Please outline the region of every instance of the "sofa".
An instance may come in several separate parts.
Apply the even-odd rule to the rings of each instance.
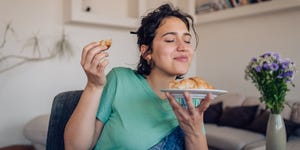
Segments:
[[[205,126],[207,139],[210,150],[265,150],[265,130],[269,112],[264,110],[264,105],[260,103],[258,97],[247,96],[237,93],[226,93],[228,94],[221,95],[212,100],[211,106],[207,110],[204,115]],[[31,141],[34,147],[38,150],[56,150],[63,149],[63,130],[68,118],[71,114],[79,99],[82,91],[78,90],[79,91],[69,91],[58,94],[53,101],[51,113],[38,116],[29,121],[25,126],[23,130],[24,136]],[[288,138],[287,139],[287,150],[298,150],[300,146],[300,102],[287,101],[290,107],[285,107],[282,115],[286,124]],[[67,113],[64,119],[60,117],[59,113]],[[48,128],[55,128],[55,132],[48,132]],[[49,122],[49,118],[56,121]]]
[[[266,150],[266,128],[270,112],[265,110],[265,106],[260,102],[258,97],[252,96],[245,96],[241,94],[237,93],[229,93],[216,97],[212,102],[210,106],[207,110],[204,115],[204,119],[208,144],[211,149],[222,150]],[[300,101],[287,101],[287,104],[281,114],[284,120],[285,125],[286,129],[287,139],[287,150],[300,150]]]

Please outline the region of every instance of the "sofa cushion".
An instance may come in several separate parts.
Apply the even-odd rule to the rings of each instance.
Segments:
[[[225,109],[222,114],[218,123],[218,125],[225,126],[227,126],[239,128],[243,128],[251,123],[256,115],[258,107],[258,105],[253,105],[255,106],[243,106],[229,107],[225,108]]]
[[[300,137],[300,127],[296,129],[295,130],[293,134],[294,135]]]
[[[266,135],[266,131],[269,117],[269,111],[263,110],[261,110],[259,115],[256,117],[255,118],[252,123],[248,126],[245,128],[247,129],[254,132],[260,133]]]
[[[211,104],[209,107],[205,112],[204,115],[204,123],[218,123],[220,117],[222,113],[223,107],[223,103],[221,102],[217,102],[219,103]]]
[[[219,149],[234,150],[240,150],[247,144],[263,140],[266,139],[264,135],[249,131],[246,130],[229,127],[223,126],[218,126],[214,124],[205,124],[207,141],[208,141],[208,145]]]
[[[51,114],[46,114],[42,115],[35,117],[28,122],[25,126],[23,130],[23,133],[25,137],[31,141],[35,146],[35,144],[40,145],[46,145],[46,141],[47,137],[48,126],[50,115]]]
[[[264,108],[265,105],[264,104],[260,102],[259,97],[255,96],[247,96],[244,101],[243,100],[242,106],[247,106],[260,105],[261,108]]]
[[[300,123],[300,102],[297,102],[293,104],[292,107],[291,120],[297,123]]]
[[[300,128],[300,124],[293,122],[294,121],[284,119],[284,120],[286,131],[287,140],[289,140],[289,137],[294,133],[297,128]]]
[[[284,107],[284,108],[281,113],[281,116],[285,119],[290,120],[291,118],[292,112],[292,108],[293,102],[289,101],[286,101]]]

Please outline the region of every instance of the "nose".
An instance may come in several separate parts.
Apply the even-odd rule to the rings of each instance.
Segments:
[[[182,40],[178,40],[177,43],[177,50],[180,51],[186,51],[187,49],[187,43],[186,43]]]

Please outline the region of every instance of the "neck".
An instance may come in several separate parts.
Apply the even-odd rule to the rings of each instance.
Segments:
[[[153,90],[161,99],[165,99],[166,97],[164,93],[159,90],[163,89],[168,88],[169,82],[175,79],[177,77],[175,76],[168,76],[159,74],[152,72],[145,78],[147,78],[147,82],[148,82],[150,86]]]

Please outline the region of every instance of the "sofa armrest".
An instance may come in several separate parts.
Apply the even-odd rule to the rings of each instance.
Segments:
[[[74,110],[81,96],[82,92],[82,90],[77,90],[79,91],[70,91],[61,93],[56,96],[55,97],[52,104],[51,114],[50,117],[48,130],[47,139],[46,149],[49,150],[53,150],[64,149],[64,130],[65,126]]]

